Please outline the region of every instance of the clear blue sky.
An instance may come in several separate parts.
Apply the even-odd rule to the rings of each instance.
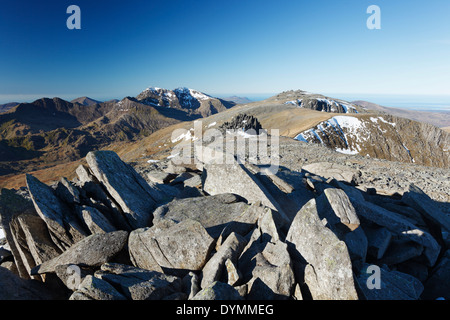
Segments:
[[[99,99],[135,96],[149,85],[173,89],[182,85],[211,94],[242,94],[275,93],[291,89],[300,89],[316,92],[383,94],[416,94],[443,95],[450,94],[450,0],[417,1],[373,0],[308,1],[304,0],[253,0],[201,1],[175,0],[117,1],[60,0],[46,1],[0,0],[0,102],[25,100],[45,96],[52,97],[57,96],[68,99],[85,95]],[[71,3],[81,7],[81,30],[70,30],[66,28],[67,8]],[[377,4],[381,9],[381,30],[370,30],[366,28],[367,6]]]

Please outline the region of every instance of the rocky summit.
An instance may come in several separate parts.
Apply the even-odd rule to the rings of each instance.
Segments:
[[[77,177],[71,180],[61,177],[60,181],[49,186],[31,175],[27,175],[27,188],[19,191],[3,189],[0,195],[1,228],[4,234],[0,251],[0,299],[136,300],[421,300],[450,299],[450,207],[448,170],[426,167],[417,175],[417,165],[345,155],[327,148],[289,139],[280,139],[278,169],[271,175],[260,165],[243,158],[238,161],[234,154],[222,153],[233,161],[208,162],[206,157],[192,157],[197,162],[181,165],[174,157],[142,166],[131,166],[112,151],[89,152],[83,165],[76,170]],[[215,145],[203,146],[211,152]]]

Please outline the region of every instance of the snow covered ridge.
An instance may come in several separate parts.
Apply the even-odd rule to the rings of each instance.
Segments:
[[[335,116],[328,120],[320,123],[315,127],[301,133],[295,137],[296,140],[323,144],[333,148],[338,152],[352,155],[357,154],[366,155],[360,153],[373,143],[369,140],[373,135],[375,130],[379,131],[378,134],[384,135],[388,131],[395,131],[396,124],[387,121],[382,117],[371,117],[368,119],[362,119],[351,116]],[[385,124],[385,126],[380,126],[378,122]],[[412,162],[415,161],[411,156]]]
[[[285,102],[285,104],[290,104],[295,105],[299,107],[311,109],[324,112],[343,113],[358,113],[357,109],[352,105],[348,103],[341,101],[333,100],[335,99],[320,98],[306,97],[308,98],[299,99],[291,101]]]

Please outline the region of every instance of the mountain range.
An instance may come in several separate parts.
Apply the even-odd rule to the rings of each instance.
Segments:
[[[240,103],[214,97],[193,89],[179,88],[171,90],[150,86],[135,97],[126,97],[121,100],[102,102],[85,97],[78,98],[70,102],[57,98],[43,98],[30,103],[21,103],[0,115],[0,185],[18,187],[24,185],[24,172],[39,172],[40,178],[47,183],[56,176],[71,175],[65,171],[73,170],[89,151],[101,149],[115,150],[126,161],[145,164],[147,160],[167,157],[174,144],[171,137],[173,130],[181,128],[189,130],[194,127],[193,121],[202,119],[205,128],[216,128],[241,114],[257,118],[264,129],[279,129],[282,136],[310,143],[320,144],[338,152],[436,167],[449,168],[450,135],[435,126],[393,115],[388,108],[376,109],[367,103],[346,101],[304,91],[286,91],[263,101]]]
[[[211,97],[194,90],[185,88],[181,88],[173,91],[159,89],[159,95],[148,88],[136,97],[126,97],[119,101],[100,102],[86,97],[79,98],[69,102],[59,98],[43,98],[30,103],[21,103],[0,114],[0,173],[4,175],[39,169],[81,159],[91,150],[102,148],[116,142],[130,141],[144,137],[160,129],[179,122],[195,119],[222,111],[235,105],[235,103]]]

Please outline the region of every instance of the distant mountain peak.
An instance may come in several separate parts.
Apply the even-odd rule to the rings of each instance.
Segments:
[[[88,106],[101,103],[102,102],[85,96],[82,97],[80,97],[71,101],[71,103],[77,103],[81,105]]]
[[[235,105],[233,102],[225,101],[210,96],[197,90],[185,87],[181,87],[171,90],[153,86],[146,89],[135,98],[140,102],[155,107],[162,107],[181,110],[188,113],[191,115],[195,115],[208,116],[215,113],[220,112]]]

